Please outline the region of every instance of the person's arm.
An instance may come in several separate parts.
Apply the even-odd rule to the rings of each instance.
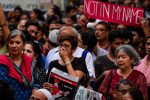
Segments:
[[[4,35],[5,40],[6,40],[10,32],[7,21],[5,17],[3,9],[1,3],[0,5],[0,26],[2,29],[2,31]]]
[[[71,65],[71,60],[68,56],[67,52],[66,52],[65,48],[60,48],[59,53],[60,56],[62,60],[66,66],[67,70],[69,74],[79,78],[79,80],[83,77],[84,73],[82,71],[78,70],[74,70],[72,64]]]

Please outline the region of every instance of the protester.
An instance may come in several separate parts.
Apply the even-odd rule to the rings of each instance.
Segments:
[[[75,77],[78,77],[79,79],[79,83],[80,85],[84,85],[87,83],[84,80],[84,75],[85,77],[88,73],[87,68],[85,62],[85,61],[82,57],[78,58],[73,56],[73,52],[77,47],[78,43],[78,39],[77,34],[69,34],[67,35],[63,35],[59,37],[59,54],[60,58],[59,60],[55,60],[50,63],[48,71],[47,77],[49,77],[50,73],[53,68],[56,68],[71,75]],[[43,87],[49,90],[53,91],[53,88],[52,88],[50,83],[45,83],[44,82]],[[73,94],[71,93],[67,95],[69,99],[70,98],[72,100],[73,97],[72,96]]]
[[[110,43],[110,49],[109,53],[103,56],[99,57],[98,56],[94,62],[95,71],[96,75],[96,78],[99,80],[98,78],[102,76],[100,75],[102,75],[104,71],[106,71],[110,69],[116,69],[117,67],[115,63],[115,52],[116,48],[123,44],[125,44],[125,38],[123,32],[119,30],[115,30],[111,32],[108,34],[108,40]]]
[[[34,87],[35,88],[39,88],[39,85],[35,83],[36,81],[32,74],[37,72],[32,72],[32,70],[34,67],[34,65],[31,58],[28,56],[22,53],[23,50],[25,45],[25,38],[24,34],[21,31],[17,30],[13,30],[8,37],[7,42],[8,47],[9,51],[9,54],[7,55],[1,55],[0,58],[0,80],[1,80],[13,90],[11,91],[15,94],[14,95],[15,100],[28,100],[31,93]]]
[[[115,90],[113,91],[113,95],[115,99],[116,100],[122,100],[123,99],[123,95],[126,93],[127,89],[133,88],[132,87],[133,85],[131,81],[130,80],[123,79],[119,80],[119,81],[116,86]]]
[[[46,59],[46,66],[45,64],[46,70],[51,62],[52,61],[60,59],[59,53],[58,50],[59,52],[59,47],[58,47],[56,48],[55,48],[49,51],[49,52]],[[92,55],[89,53],[88,52],[85,58],[86,65],[90,76],[91,76],[95,77],[95,73],[93,65]],[[67,26],[65,26],[61,28],[59,32],[58,39],[57,37],[58,40],[56,41],[59,41],[59,37],[63,36],[64,34],[64,36],[68,34],[73,34],[78,36],[78,32],[73,27]],[[82,54],[83,52],[85,50],[79,47],[77,47],[73,52],[73,56],[78,58],[82,57]]]
[[[108,33],[110,32],[111,28],[110,24],[106,22],[102,21],[102,22],[97,23],[95,29],[95,35],[97,39],[98,43],[97,42],[97,46],[104,49],[108,51],[110,50],[110,45],[108,39]]]
[[[147,55],[142,59],[141,60],[140,64],[139,65],[135,67],[135,69],[141,72],[145,75],[147,81],[148,91],[148,95],[150,99],[150,73],[149,75],[150,71],[150,66],[149,68],[150,65],[149,64],[150,50],[149,51],[150,47],[150,36],[146,38],[145,43],[145,47]]]
[[[35,70],[36,73],[37,71],[37,75],[35,77],[37,78],[38,82],[37,83],[41,85],[42,87],[42,85],[46,80],[46,76],[45,63],[45,59],[43,59],[43,56],[39,43],[38,43],[34,41],[30,41],[26,42],[24,50],[24,54],[26,54],[31,57],[31,58],[35,60],[35,66],[33,70]]]
[[[115,52],[116,60],[116,64],[118,65],[118,69],[114,70],[110,70],[104,80],[102,84],[99,89],[99,92],[103,94],[103,96],[104,100],[108,97],[112,98],[110,99],[112,100],[114,99],[113,94],[112,96],[113,90],[114,90],[116,86],[118,81],[123,78],[124,79],[126,79],[132,81],[133,85],[133,87],[139,88],[143,94],[144,95],[144,99],[147,100],[148,100],[147,88],[146,79],[144,75],[140,72],[136,70],[133,69],[133,67],[137,65],[139,62],[139,57],[137,53],[132,46],[128,45],[123,45],[119,47],[118,47]]]

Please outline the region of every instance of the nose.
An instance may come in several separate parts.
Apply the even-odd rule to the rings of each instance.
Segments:
[[[14,44],[11,46],[16,47],[16,43],[12,43]]]

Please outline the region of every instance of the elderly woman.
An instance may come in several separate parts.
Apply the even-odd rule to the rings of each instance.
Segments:
[[[77,34],[67,34],[65,35],[60,36],[59,41],[59,52],[60,58],[59,60],[55,60],[50,63],[49,68],[48,75],[48,77],[50,73],[52,69],[52,68],[56,68],[71,75],[79,78],[80,82],[81,85],[83,83],[82,79],[83,80],[84,75],[88,74],[85,72],[88,72],[86,66],[84,59],[82,57],[78,58],[77,57],[73,57],[73,53],[76,48],[77,48],[78,42],[78,38]],[[50,87],[51,87],[49,83],[44,83],[44,88],[50,89]]]
[[[0,58],[0,80],[1,80],[13,90],[11,91],[15,94],[14,95],[15,100],[29,100],[29,98],[33,88],[33,85],[36,86],[37,87],[38,85],[34,83],[35,84],[33,84],[34,80],[32,73],[32,71],[34,64],[32,63],[32,59],[28,56],[24,54],[23,55],[23,51],[25,43],[25,38],[24,34],[21,31],[17,30],[13,30],[9,35],[7,41],[8,48],[9,50],[9,54],[7,55],[1,55]]]
[[[118,69],[114,69],[109,71],[102,84],[99,89],[99,92],[103,94],[103,100],[107,99],[105,98],[112,100],[114,99],[113,94],[113,93],[118,81],[122,79],[126,79],[131,81],[133,85],[133,87],[139,88],[143,94],[144,95],[144,99],[146,100],[148,99],[147,94],[147,88],[146,79],[144,75],[140,72],[136,70],[133,69],[133,67],[139,63],[139,57],[137,53],[134,48],[129,45],[123,45],[119,47],[116,50],[115,54],[116,58],[116,62],[118,66]]]

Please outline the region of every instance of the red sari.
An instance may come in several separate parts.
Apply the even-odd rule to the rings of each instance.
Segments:
[[[108,75],[107,74],[102,84],[99,89],[99,92],[103,94],[103,99],[101,100],[106,100],[107,90],[108,84],[109,82],[110,86],[109,92],[111,97],[113,98],[112,94],[115,89],[116,86],[119,80],[123,79],[123,77],[118,75],[117,72],[117,71],[118,70],[114,69],[113,70],[112,69]],[[126,79],[132,81],[133,85],[133,87],[136,87],[140,89],[143,94],[144,98],[144,100],[148,100],[148,96],[147,92],[148,94],[147,88],[147,84],[145,76],[140,72],[136,70],[133,70],[130,74]]]

